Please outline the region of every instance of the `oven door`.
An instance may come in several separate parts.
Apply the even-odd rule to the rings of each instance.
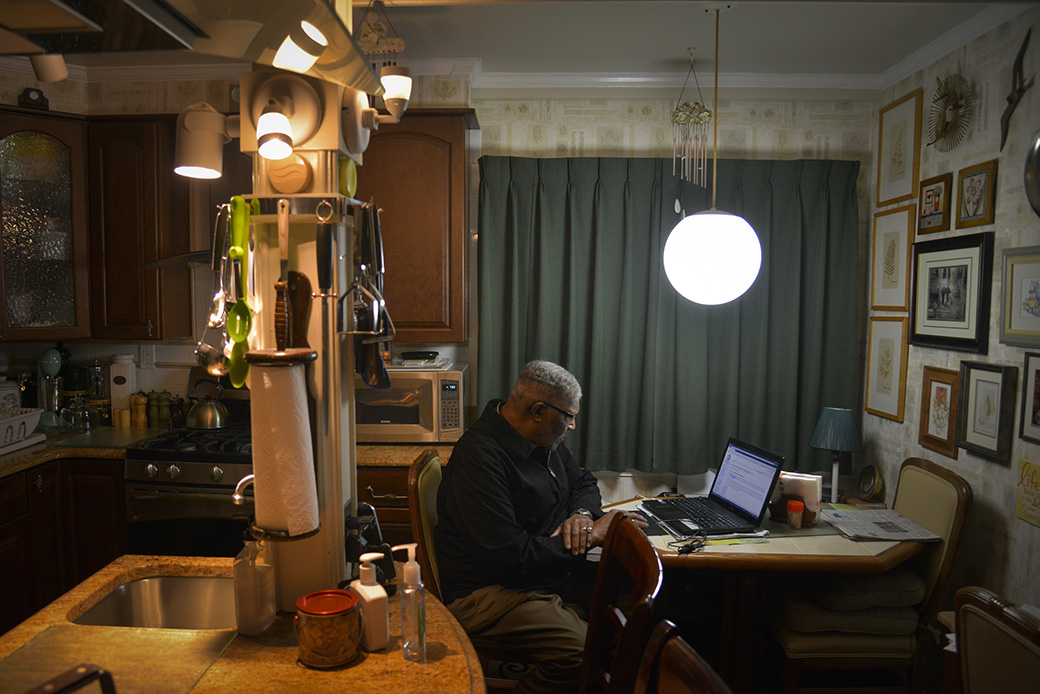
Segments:
[[[231,500],[232,489],[225,487],[193,487],[128,483],[126,489],[129,552],[135,554],[180,556],[234,557],[241,551],[250,520],[255,511],[250,489],[246,491],[248,499],[244,505],[234,505]]]

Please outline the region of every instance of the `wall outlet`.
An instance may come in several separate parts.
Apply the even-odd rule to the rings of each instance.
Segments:
[[[144,369],[155,369],[155,345],[149,345],[139,345],[139,352],[138,367]]]

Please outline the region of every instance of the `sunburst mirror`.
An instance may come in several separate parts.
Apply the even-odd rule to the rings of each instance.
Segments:
[[[933,146],[940,152],[947,152],[955,148],[961,141],[969,128],[972,111],[973,94],[970,84],[961,75],[953,74],[943,79],[937,78],[937,86],[933,99],[928,123],[930,138],[928,145]]]

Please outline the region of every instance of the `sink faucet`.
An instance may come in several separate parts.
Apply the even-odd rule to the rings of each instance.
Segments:
[[[246,499],[244,495],[245,488],[254,483],[254,474],[250,474],[243,477],[236,485],[232,498],[232,502],[237,505],[241,505],[245,503]]]

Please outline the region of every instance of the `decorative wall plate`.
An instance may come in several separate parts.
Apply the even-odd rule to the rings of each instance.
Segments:
[[[967,132],[972,114],[973,93],[970,85],[961,75],[953,74],[943,79],[937,79],[937,88],[932,101],[932,106],[928,121],[929,135],[928,145],[934,146],[939,152],[947,152],[955,148],[961,141]]]
[[[1028,200],[1034,212],[1040,217],[1040,130],[1034,135],[1026,160],[1024,180],[1024,185]]]

